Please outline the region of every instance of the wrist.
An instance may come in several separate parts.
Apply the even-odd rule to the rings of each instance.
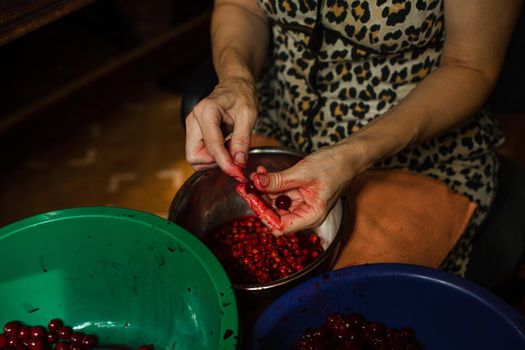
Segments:
[[[216,60],[215,65],[219,81],[220,82],[224,80],[231,79],[241,79],[249,82],[254,84],[254,78],[253,74],[245,60],[235,50],[231,49],[225,49],[219,56]]]
[[[349,137],[338,143],[338,148],[340,148],[341,163],[343,167],[343,173],[348,174],[349,180],[371,167],[374,163],[370,156],[367,143],[356,137]]]
[[[405,123],[399,120],[400,116],[404,118],[405,114],[394,113],[395,108],[368,124],[367,126],[343,140],[340,143],[346,146],[347,152],[354,154],[355,162],[357,169],[361,172],[366,170],[378,162],[386,158],[390,157],[408,147],[415,145],[420,134],[420,123],[411,120],[411,123]]]

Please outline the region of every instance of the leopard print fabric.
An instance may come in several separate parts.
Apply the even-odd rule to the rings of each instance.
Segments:
[[[349,136],[398,103],[422,80],[438,67],[445,35],[443,5],[443,0],[426,1],[422,0],[257,0],[272,24],[272,56],[258,84],[260,111],[254,132],[279,139],[283,145],[309,153]],[[442,181],[454,191],[477,203],[478,207],[466,231],[444,262],[442,269],[464,276],[475,234],[485,217],[495,194],[498,164],[494,149],[503,139],[489,113],[480,112],[465,124],[429,142],[402,152],[377,164],[376,168],[399,168],[418,172]]]

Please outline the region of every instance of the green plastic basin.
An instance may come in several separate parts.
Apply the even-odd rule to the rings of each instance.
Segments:
[[[59,317],[75,329],[98,335],[101,344],[129,346],[133,348],[146,344],[154,344],[156,349],[235,349],[237,345],[238,322],[237,307],[231,284],[221,265],[207,248],[194,236],[175,224],[154,215],[127,209],[99,207],[88,207],[54,211],[25,219],[0,229],[0,325],[12,319],[32,325],[47,325],[48,320]]]

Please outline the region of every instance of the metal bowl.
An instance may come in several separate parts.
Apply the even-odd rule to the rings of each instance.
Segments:
[[[169,220],[173,221],[201,239],[216,227],[240,216],[253,215],[251,210],[244,201],[234,190],[236,182],[219,170],[211,170],[203,172],[196,172],[188,179],[178,192],[172,202],[169,213]],[[321,237],[321,244],[325,250],[316,260],[302,270],[285,278],[262,284],[232,284],[239,297],[247,297],[270,301],[298,283],[312,276],[328,270],[332,267],[337,257],[347,229],[348,204],[345,197],[341,197],[337,202],[322,225],[313,230]],[[289,168],[303,158],[303,154],[296,151],[286,149],[265,147],[251,149],[247,169],[248,174],[254,171],[258,165],[263,165],[270,171],[279,171]]]

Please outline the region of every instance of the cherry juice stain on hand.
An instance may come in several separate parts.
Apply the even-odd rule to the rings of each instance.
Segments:
[[[281,232],[283,228],[279,215],[266,205],[262,198],[256,194],[252,193],[248,193],[246,189],[246,184],[242,183],[236,185],[236,189],[237,193],[245,200],[250,208],[257,216],[261,221],[275,232]]]

